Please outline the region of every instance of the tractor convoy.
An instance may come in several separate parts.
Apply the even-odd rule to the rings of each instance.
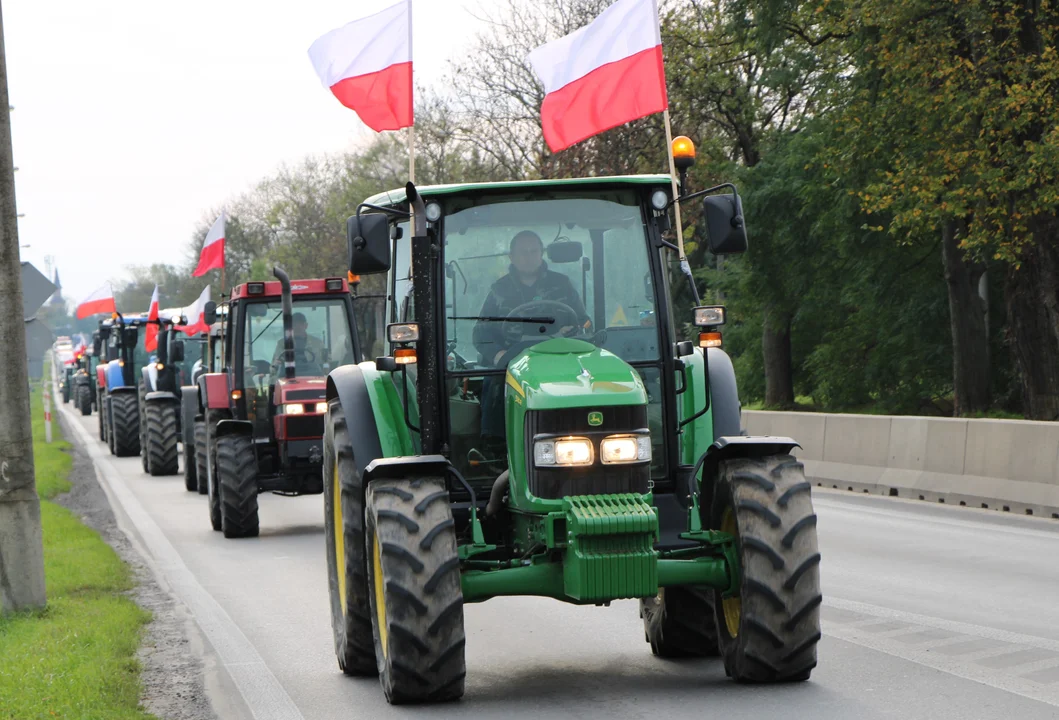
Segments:
[[[728,676],[739,682],[770,683],[807,680],[816,664],[820,627],[820,561],[811,489],[789,437],[749,437],[742,429],[735,373],[721,342],[727,309],[701,302],[670,218],[675,205],[698,201],[704,244],[715,256],[746,252],[747,236],[739,192],[730,184],[679,195],[669,174],[415,187],[412,183],[367,198],[347,220],[348,276],[293,280],[283,271],[233,286],[219,305],[207,301],[195,336],[179,312],[105,318],[65,382],[81,414],[99,413],[100,436],[118,457],[140,454],[144,471],[155,477],[182,473],[186,490],[205,495],[210,527],[227,538],[254,538],[260,531],[258,494],[322,495],[331,622],[338,667],[349,676],[377,676],[390,703],[438,702],[462,697],[467,673],[465,611],[500,596],[537,596],[600,608],[622,599],[638,600],[646,642],[663,658],[719,657]],[[158,347],[151,357],[144,350],[144,327],[158,323]],[[360,279],[369,276],[384,291],[360,292]]]

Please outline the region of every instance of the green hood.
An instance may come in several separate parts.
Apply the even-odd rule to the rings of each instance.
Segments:
[[[566,338],[556,338],[539,343],[522,352],[508,365],[507,384],[516,395],[515,402],[533,410],[578,407],[586,405],[605,406],[647,404],[647,394],[639,373],[617,355],[582,340]]]

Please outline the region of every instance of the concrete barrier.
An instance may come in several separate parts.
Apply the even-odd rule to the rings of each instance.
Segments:
[[[1010,420],[970,420],[941,418],[784,412],[743,411],[743,425],[750,435],[790,436],[803,446],[794,453],[804,462],[808,479],[820,486],[1050,517],[1059,519],[1059,423]]]

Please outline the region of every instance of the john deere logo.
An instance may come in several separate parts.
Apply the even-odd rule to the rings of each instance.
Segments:
[[[593,411],[588,414],[588,422],[590,426],[598,426],[602,425],[603,421],[603,414],[597,411]]]

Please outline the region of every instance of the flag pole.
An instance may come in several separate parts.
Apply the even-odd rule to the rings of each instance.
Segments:
[[[673,140],[670,115],[668,107],[664,111],[664,120],[667,146],[666,151],[671,179],[676,224],[677,242],[679,250],[679,260],[683,265],[687,262],[684,249],[681,210],[680,203],[675,201],[679,198],[679,192],[675,162],[672,150]]]
[[[409,178],[410,182],[415,183],[415,145],[414,126],[409,126],[407,129],[407,140],[409,155]]]

